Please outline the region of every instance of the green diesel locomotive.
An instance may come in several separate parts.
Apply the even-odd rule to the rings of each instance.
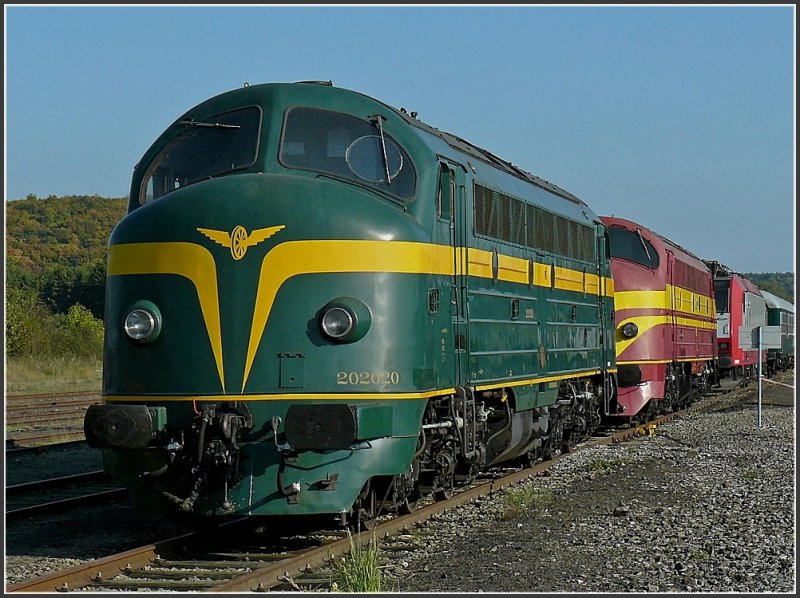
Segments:
[[[90,444],[103,450],[107,470],[123,480],[140,507],[169,509],[198,516],[331,516],[345,523],[369,521],[384,511],[409,509],[422,495],[448,496],[455,487],[497,463],[541,460],[592,434],[612,397],[614,364],[613,295],[605,228],[586,202],[458,137],[424,124],[414,114],[323,81],[245,86],[211,98],[186,112],[163,132],[134,169],[127,215],[116,226],[109,241],[103,403],[89,408],[83,425]]]

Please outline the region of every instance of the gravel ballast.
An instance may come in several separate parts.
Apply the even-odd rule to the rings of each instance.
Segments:
[[[762,409],[762,427],[757,427],[756,386],[750,385],[746,402],[734,408],[689,415],[663,424],[651,435],[624,444],[583,449],[558,462],[550,472],[472,504],[449,511],[420,530],[426,537],[420,548],[387,564],[388,586],[404,592],[794,592],[796,585],[795,504],[795,423],[793,407],[768,405]],[[794,390],[764,384],[764,396],[783,396],[783,402],[793,406]],[[527,495],[530,505],[519,514],[509,513],[509,505]]]

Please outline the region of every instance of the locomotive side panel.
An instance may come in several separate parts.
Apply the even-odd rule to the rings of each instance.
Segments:
[[[768,349],[767,354],[767,369],[770,375],[779,370],[783,371],[794,367],[794,305],[787,301],[771,293],[762,290],[761,292],[767,304],[767,325],[779,327],[781,344],[780,348]]]

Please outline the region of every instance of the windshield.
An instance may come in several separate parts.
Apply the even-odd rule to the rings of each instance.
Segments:
[[[716,312],[720,314],[729,312],[729,299],[730,279],[718,279],[714,281]]]
[[[632,231],[616,226],[612,226],[608,228],[609,238],[609,247],[612,258],[620,258],[637,263],[652,269],[656,269],[659,264],[658,255],[653,245],[641,235],[640,231]]]
[[[377,115],[370,121],[363,120],[344,114],[316,109],[296,108],[289,111],[287,116],[280,148],[280,161],[284,166],[321,172],[340,176],[381,190],[402,199],[407,199],[413,196],[415,189],[416,175],[408,155],[383,129],[383,117]]]
[[[140,203],[146,203],[179,188],[199,181],[235,171],[251,165],[255,160],[257,154],[261,115],[260,108],[249,107],[209,117],[203,121],[184,120],[179,123],[184,132],[160,153],[150,167],[141,187]]]

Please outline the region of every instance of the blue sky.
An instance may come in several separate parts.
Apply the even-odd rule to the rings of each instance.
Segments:
[[[740,272],[794,272],[795,236],[795,9],[794,5],[750,6],[426,6],[5,6],[5,195],[12,200],[32,194],[127,196],[132,168],[158,134],[184,111],[209,97],[244,84],[321,79],[418,112],[422,121],[464,138],[583,198],[597,214],[629,218],[659,232],[705,259],[716,259]]]

